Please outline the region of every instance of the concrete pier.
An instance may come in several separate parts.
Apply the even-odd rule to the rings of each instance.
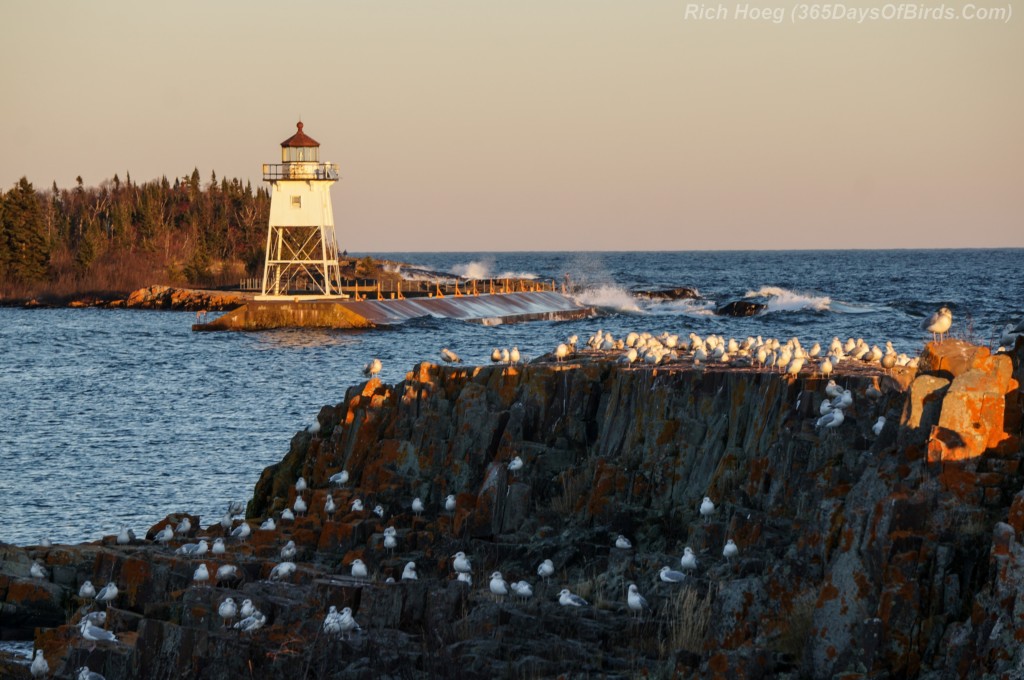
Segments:
[[[223,330],[252,331],[282,328],[321,328],[358,329],[399,324],[411,319],[424,317],[447,318],[490,325],[537,320],[559,320],[583,318],[595,314],[595,310],[557,292],[543,291],[388,300],[301,299],[264,301],[254,300],[210,322],[192,325],[193,331],[216,331]]]

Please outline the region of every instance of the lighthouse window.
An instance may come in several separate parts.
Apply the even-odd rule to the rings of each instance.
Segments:
[[[301,208],[301,196],[291,196],[291,206],[297,208]]]

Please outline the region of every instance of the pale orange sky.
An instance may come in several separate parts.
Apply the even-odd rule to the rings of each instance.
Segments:
[[[687,2],[652,0],[378,0],[276,3],[238,0],[162,3],[16,0],[0,4],[0,91],[2,95],[0,186],[8,190],[23,174],[39,188],[72,186],[77,174],[90,186],[127,171],[136,182],[199,171],[260,181],[260,164],[279,161],[279,146],[302,116],[306,132],[321,143],[321,159],[339,163],[343,179],[332,191],[340,241],[351,252],[426,250],[645,250],[950,247],[1024,247],[1024,6],[1007,21],[905,20],[759,22],[735,17],[738,8],[794,8],[769,2],[702,3],[705,8],[724,7],[723,20],[687,19]],[[952,11],[997,8],[996,4],[952,2]],[[884,9],[895,5],[847,2],[845,8]]]

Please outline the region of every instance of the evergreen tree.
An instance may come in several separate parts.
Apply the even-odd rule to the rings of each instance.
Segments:
[[[5,275],[16,282],[29,283],[44,279],[48,272],[50,253],[50,245],[46,236],[46,227],[39,201],[33,186],[23,176],[12,190],[3,196],[3,211],[0,217],[0,233],[3,237],[2,256],[4,264]]]

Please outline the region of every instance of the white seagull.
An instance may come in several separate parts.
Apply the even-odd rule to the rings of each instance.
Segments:
[[[496,599],[502,598],[508,594],[508,587],[500,571],[496,571],[491,574],[489,585],[490,592],[494,595]]]
[[[472,571],[472,566],[469,559],[464,552],[460,551],[453,555],[453,569],[458,573],[468,573]]]
[[[661,581],[669,583],[675,583],[682,582],[685,578],[685,574],[682,572],[673,570],[668,566],[663,566],[659,572],[659,577]]]
[[[245,619],[249,617],[254,615],[257,611],[254,606],[252,600],[247,598],[243,602],[239,610],[239,614],[240,618]]]
[[[193,576],[193,581],[197,583],[204,584],[209,581],[209,572],[205,563],[201,563],[195,570]]]
[[[619,549],[628,550],[632,548],[631,542],[623,535],[619,534],[615,541],[615,547]]]
[[[695,570],[697,567],[697,559],[693,550],[688,545],[684,549],[684,554],[680,560],[682,569],[685,571]]]
[[[362,560],[357,558],[351,563],[351,576],[355,578],[364,579],[368,577],[368,571],[366,565]]]
[[[411,507],[415,515],[419,516],[424,510],[424,505],[422,501],[419,497],[415,497],[412,502]]]
[[[511,472],[516,472],[520,470],[524,467],[524,463],[520,456],[515,456],[508,464],[507,468]]]
[[[219,555],[223,555],[226,551],[226,546],[223,537],[219,537],[214,539],[213,545],[211,549],[212,554]]]
[[[572,594],[569,589],[562,589],[559,594],[559,604],[563,606],[568,606],[581,607],[589,604],[586,600],[579,596]]]
[[[91,581],[87,580],[82,583],[78,592],[78,597],[82,599],[90,599],[95,597],[96,591]]]
[[[627,605],[631,611],[639,615],[643,609],[648,608],[649,606],[645,598],[639,593],[636,584],[630,584],[627,599]]]
[[[294,562],[286,561],[278,564],[272,569],[269,575],[270,580],[283,580],[295,573],[297,567]]]
[[[415,562],[409,561],[405,566],[401,577],[403,581],[404,580],[418,580]]]
[[[738,555],[739,550],[735,543],[733,539],[729,538],[727,541],[723,549],[722,553],[728,562],[732,558]]]
[[[546,559],[541,562],[537,568],[537,573],[545,582],[553,575],[555,571],[552,560]]]
[[[104,676],[98,673],[92,671],[87,667],[84,666],[77,669],[77,674],[75,680],[106,680]]]
[[[83,619],[79,626],[81,634],[86,640],[95,641],[118,642],[115,634],[103,628],[98,627],[93,624],[91,620],[87,619]]]
[[[174,531],[170,524],[168,524],[154,536],[154,540],[158,543],[165,544],[171,540],[174,535]]]
[[[305,514],[307,510],[307,506],[301,495],[297,496],[293,505],[293,509],[295,514],[300,516]]]
[[[49,673],[49,665],[45,659],[43,650],[36,650],[34,658],[30,667],[30,672],[33,678],[41,678],[46,677]]]
[[[705,522],[710,522],[710,517],[714,512],[715,506],[709,497],[705,496],[700,506],[699,511]]]
[[[379,374],[382,368],[382,361],[378,358],[371,359],[373,360],[364,366],[363,371],[364,375],[370,378],[372,378]]]
[[[351,503],[350,510],[352,512],[364,512],[364,506],[362,500],[357,498]]]
[[[450,350],[446,348],[442,348],[441,353],[441,358],[447,363],[461,363],[461,358],[459,358],[457,354]]]
[[[950,329],[952,322],[952,312],[946,307],[941,307],[937,312],[932,315],[922,323],[922,329],[931,333],[933,337],[933,341],[936,340],[936,335],[940,341],[943,335]]]
[[[47,578],[47,573],[44,567],[37,561],[32,563],[30,567],[30,573],[31,577],[39,579],[43,579]]]
[[[116,599],[119,591],[117,585],[112,580],[100,590],[95,596],[96,602],[103,603],[108,603]]]
[[[218,614],[222,619],[226,628],[229,624],[230,620],[235,618],[237,614],[237,607],[233,598],[228,597],[218,606]]]
[[[879,416],[876,422],[872,427],[872,430],[875,436],[879,436],[884,428],[886,421],[885,416]]]
[[[455,511],[456,507],[456,498],[454,494],[449,494],[445,500],[445,508],[446,512],[451,513]]]
[[[349,475],[348,471],[344,469],[337,473],[336,473],[329,478],[329,485],[345,485],[349,480]]]
[[[291,561],[295,557],[297,550],[294,540],[290,540],[280,549],[280,555],[283,561]]]
[[[244,521],[230,533],[231,537],[237,538],[241,541],[243,541],[251,534],[251,528],[247,522]]]
[[[260,526],[260,530],[265,530],[272,531],[276,530],[276,523],[273,517],[268,517]]]

